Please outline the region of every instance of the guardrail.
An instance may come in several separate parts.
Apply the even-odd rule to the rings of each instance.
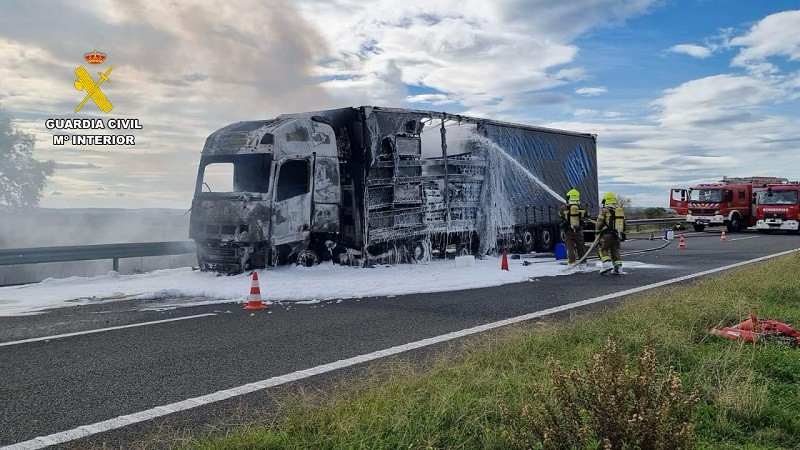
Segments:
[[[684,222],[686,219],[683,217],[671,217],[669,218],[665,218],[643,219],[635,219],[627,220],[627,224],[637,225],[641,224],[654,223],[677,223]]]
[[[119,259],[124,258],[175,255],[196,253],[195,241],[169,241],[164,242],[129,243],[71,246],[0,249],[0,266],[7,265],[46,263],[89,260],[112,259],[113,263],[113,270],[119,271]],[[657,218],[655,219],[636,219],[628,220],[627,224],[636,226],[645,224],[672,223],[683,222],[684,218]]]
[[[70,246],[0,249],[0,265],[28,264],[107,259],[113,259],[113,270],[119,271],[119,258],[177,255],[196,253],[195,241],[168,241],[164,242],[130,243]]]
[[[627,220],[627,225],[635,227],[635,231],[640,231],[640,225],[657,224],[665,224],[663,225],[685,222],[685,218],[681,217],[676,217],[672,218],[666,218],[644,219],[637,219]]]

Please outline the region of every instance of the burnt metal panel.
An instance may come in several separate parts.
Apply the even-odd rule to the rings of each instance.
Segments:
[[[402,157],[421,157],[421,140],[417,137],[396,136],[395,147],[398,155]]]

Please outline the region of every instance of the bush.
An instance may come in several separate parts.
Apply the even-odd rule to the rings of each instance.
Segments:
[[[567,374],[559,362],[549,357],[551,387],[547,388],[537,382],[533,383],[533,402],[524,405],[519,416],[513,417],[505,403],[499,402],[504,437],[512,448],[530,448],[540,445],[546,449],[591,448],[620,449],[624,448],[679,449],[690,448],[694,442],[694,425],[691,412],[699,399],[697,386],[688,392],[684,390],[680,378],[671,366],[665,375],[660,372],[653,348],[647,345],[639,356],[636,371],[610,336],[603,351],[593,356],[591,365],[584,371],[573,369]]]

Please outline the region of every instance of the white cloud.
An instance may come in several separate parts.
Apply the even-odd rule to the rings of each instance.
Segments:
[[[653,0],[582,0],[565,3],[551,0],[536,2],[536,14],[519,14],[534,7],[529,1],[509,0],[491,2],[446,0],[435,2],[412,0],[400,3],[384,0],[368,3],[352,0],[325,1],[307,0],[300,3],[304,16],[315,25],[328,44],[329,53],[319,60],[318,72],[324,76],[353,77],[357,82],[368,76],[380,81],[388,60],[394,61],[401,70],[403,83],[423,85],[460,99],[469,107],[484,107],[495,103],[510,95],[545,89],[585,78],[585,68],[569,66],[578,51],[571,40],[589,29],[619,22],[631,16],[645,12]],[[327,88],[341,91],[351,87],[347,82],[326,83]]]
[[[675,45],[668,49],[671,52],[687,54],[687,55],[698,58],[707,58],[712,54],[712,50],[710,48],[698,45],[692,44],[678,44],[680,45]]]
[[[800,95],[799,73],[788,76],[769,76],[724,74],[688,81],[666,91],[652,104],[656,109],[652,124],[642,125],[597,120],[606,118],[601,110],[575,109],[572,114],[580,121],[551,123],[546,126],[594,133],[598,135],[598,157],[601,189],[614,189],[618,193],[636,198],[637,204],[666,206],[668,189],[672,187],[688,187],[697,183],[718,180],[723,176],[770,175],[797,179],[795,167],[800,167],[800,140],[795,132],[800,126],[800,117],[770,114],[771,108],[781,102],[791,102]]]
[[[763,60],[773,56],[782,56],[794,61],[800,60],[800,10],[786,11],[767,16],[752,27],[746,35],[730,39],[729,44],[735,47],[742,47],[732,62],[732,66],[751,67],[756,70],[768,69],[773,66],[763,66]]]
[[[583,87],[576,90],[575,89],[575,93],[582,96],[597,96],[608,92],[607,88],[603,86],[599,87]]]
[[[777,81],[753,76],[739,76],[724,74],[689,81],[675,88],[666,90],[664,96],[652,103],[659,109],[656,119],[661,123],[676,127],[687,126],[712,126],[729,125],[756,120],[757,108],[769,103],[789,100],[796,94]]]
[[[595,118],[616,119],[624,116],[622,113],[614,111],[603,111],[592,109],[576,109],[572,111],[574,117],[587,118]]]
[[[409,103],[429,103],[435,105],[452,104],[456,102],[456,100],[452,99],[448,96],[443,94],[420,94],[418,95],[410,96],[406,97],[405,101]]]
[[[406,96],[406,88],[403,82],[403,70],[392,60],[388,60],[384,69],[344,79],[336,79],[322,83],[321,86],[327,89],[333,97],[337,99],[339,104],[346,105],[372,104],[386,106],[392,106],[404,100]]]

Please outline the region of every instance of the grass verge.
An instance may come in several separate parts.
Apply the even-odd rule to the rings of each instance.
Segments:
[[[711,327],[737,323],[750,312],[800,326],[800,252],[685,285],[668,287],[638,295],[602,312],[573,316],[567,321],[542,321],[509,327],[458,342],[421,364],[399,357],[385,363],[379,373],[348,385],[340,385],[324,395],[302,391],[282,400],[279,417],[270,424],[242,426],[217,436],[191,436],[185,446],[200,449],[305,448],[504,448],[508,444],[503,435],[499,401],[511,411],[518,411],[533,398],[533,384],[548,382],[547,356],[557,359],[567,369],[576,365],[586,367],[594,353],[601,352],[609,335],[613,335],[622,353],[634,359],[647,345],[653,349],[662,369],[675,368],[685,386],[697,385],[702,399],[692,411],[698,448],[800,448],[800,349],[773,345],[755,345],[730,341],[706,334]]]

